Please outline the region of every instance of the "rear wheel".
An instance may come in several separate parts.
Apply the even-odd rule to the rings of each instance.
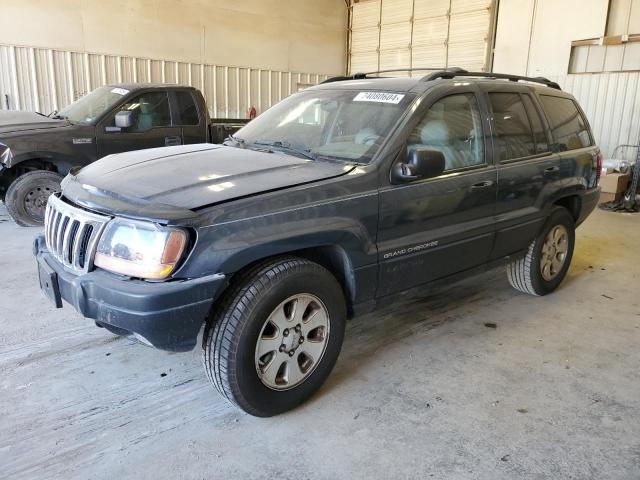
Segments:
[[[62,177],[55,172],[40,170],[36,170],[21,175],[12,182],[7,190],[5,198],[5,204],[10,215],[19,226],[39,226],[43,224],[46,205],[49,195],[60,191],[60,184]]]
[[[565,277],[571,261],[575,242],[575,232],[573,216],[563,207],[556,206],[552,211],[542,231],[530,245],[524,257],[512,260],[508,266],[508,278],[510,283],[514,288],[523,292],[535,295],[545,295],[555,290]]]
[[[330,272],[316,263],[296,257],[286,257],[261,264],[240,275],[228,292],[205,330],[203,341],[204,353],[203,360],[207,374],[218,391],[229,401],[252,415],[264,417],[278,414],[291,409],[305,401],[321,386],[333,368],[339,354],[344,335],[346,308],[341,286]]]

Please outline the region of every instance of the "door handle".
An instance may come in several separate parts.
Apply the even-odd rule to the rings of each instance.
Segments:
[[[559,172],[559,170],[560,170],[558,166],[553,166],[544,169],[544,174],[547,175]]]
[[[471,189],[475,189],[473,190],[485,188],[493,186],[494,182],[489,180],[481,182],[471,185]]]
[[[166,137],[165,138],[165,146],[172,146],[181,145],[182,141],[181,136],[168,136]]]

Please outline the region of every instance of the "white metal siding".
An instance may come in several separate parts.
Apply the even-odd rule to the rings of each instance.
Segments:
[[[94,89],[105,84],[127,82],[177,83],[198,87],[205,97],[212,116],[220,118],[245,118],[249,107],[254,106],[259,113],[300,88],[320,82],[331,76],[323,73],[300,73],[257,69],[246,67],[213,65],[152,59],[55,50],[51,49],[5,45],[0,45],[0,109],[10,109],[39,111],[45,113],[60,109]]]
[[[553,79],[559,82],[563,89],[573,94],[576,98],[585,112],[592,128],[596,142],[606,157],[612,155],[615,147],[621,144],[640,144],[640,72],[617,72],[615,73],[581,74],[571,74]]]
[[[350,37],[349,68],[350,73],[398,68],[422,67],[439,68],[450,66],[459,66],[473,70],[488,70],[487,60],[491,41],[494,1],[490,0],[368,0],[352,4]]]

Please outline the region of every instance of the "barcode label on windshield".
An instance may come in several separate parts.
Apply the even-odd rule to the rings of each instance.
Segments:
[[[360,101],[373,102],[388,103],[397,104],[403,99],[405,95],[401,94],[392,93],[384,92],[359,92],[355,97],[353,101]]]
[[[112,88],[111,91],[112,93],[117,94],[123,96],[129,93],[129,90],[123,88],[115,87],[117,88]]]

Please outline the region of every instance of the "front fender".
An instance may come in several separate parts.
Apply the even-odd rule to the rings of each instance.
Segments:
[[[190,254],[183,266],[175,275],[181,278],[188,278],[217,273],[232,274],[254,262],[269,257],[311,248],[330,246],[339,247],[344,251],[354,269],[377,263],[376,235],[378,218],[377,191],[295,208],[290,208],[261,215],[229,220],[197,227],[197,238]]]

